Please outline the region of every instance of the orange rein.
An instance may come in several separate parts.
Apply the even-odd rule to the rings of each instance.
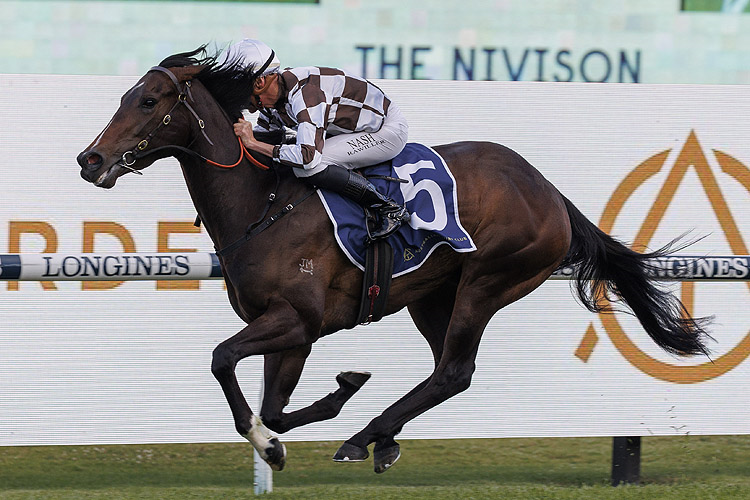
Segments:
[[[218,167],[227,168],[233,168],[239,165],[243,159],[243,158],[247,158],[249,162],[257,167],[265,170],[269,170],[269,167],[260,162],[253,157],[246,148],[242,142],[241,138],[238,137],[238,139],[241,151],[240,152],[240,156],[236,163],[229,165],[221,164],[206,158],[205,161],[210,164]]]

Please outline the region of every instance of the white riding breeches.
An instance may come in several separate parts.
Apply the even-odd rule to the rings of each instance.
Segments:
[[[391,102],[382,126],[377,132],[358,132],[333,136],[326,139],[323,149],[321,164],[311,169],[292,169],[297,177],[308,177],[320,172],[330,165],[334,164],[350,169],[359,168],[383,162],[393,158],[402,151],[408,138],[408,123],[398,107]]]

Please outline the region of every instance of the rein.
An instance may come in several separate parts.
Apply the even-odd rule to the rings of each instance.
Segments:
[[[165,115],[159,124],[142,140],[133,149],[123,153],[119,165],[139,175],[144,174],[133,167],[137,160],[146,156],[168,149],[176,149],[217,167],[230,168],[238,166],[244,158],[256,167],[266,170],[270,168],[254,158],[246,148],[239,137],[240,155],[237,161],[233,164],[222,164],[214,161],[189,148],[176,145],[168,145],[159,147],[146,151],[150,141],[162,127],[170,124],[172,120],[172,114],[179,104],[183,104],[195,118],[202,133],[207,142],[213,146],[214,144],[208,136],[205,130],[205,124],[188,100],[195,102],[191,90],[191,82],[188,80],[184,82],[184,87],[180,88],[180,83],[172,72],[162,66],[153,66],[150,71],[160,71],[169,76],[178,91],[178,97],[176,102]]]

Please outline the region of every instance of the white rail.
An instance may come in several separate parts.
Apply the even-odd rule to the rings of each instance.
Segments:
[[[121,281],[144,280],[190,280],[223,279],[218,258],[214,253],[203,252],[155,253],[73,254],[62,253],[46,254],[40,253],[0,254],[0,280],[31,281]],[[722,281],[737,280],[750,281],[750,256],[745,255],[727,256],[687,256],[675,255],[652,260],[651,276],[664,281]],[[549,279],[558,280],[571,279],[575,273],[575,268],[564,268],[555,272]]]
[[[121,281],[144,280],[184,280],[221,279],[222,275],[217,256],[212,253],[186,252],[184,253],[128,253],[106,254],[66,254],[62,253],[48,254],[10,254],[0,255],[0,280],[35,281]]]

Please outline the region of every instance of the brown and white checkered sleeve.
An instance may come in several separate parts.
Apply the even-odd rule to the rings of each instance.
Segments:
[[[326,95],[319,86],[309,81],[289,95],[288,104],[291,109],[291,114],[298,123],[297,130],[296,145],[283,145],[277,150],[279,160],[300,168],[310,169],[316,167],[321,161],[323,147],[325,142],[326,125],[329,106],[326,100]]]

